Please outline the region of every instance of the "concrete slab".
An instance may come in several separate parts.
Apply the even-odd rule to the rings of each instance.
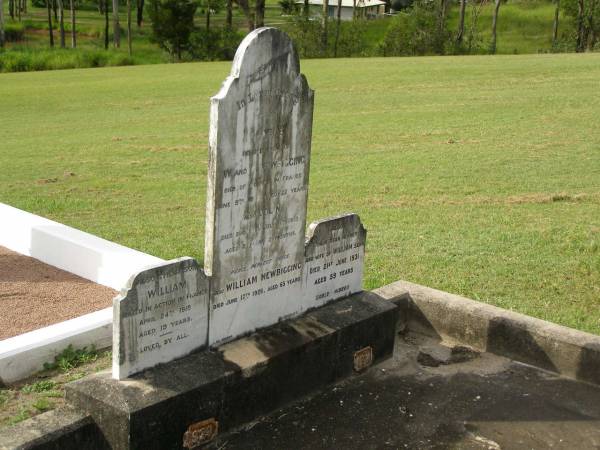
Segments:
[[[338,383],[311,397],[289,405],[254,421],[235,431],[221,436],[209,446],[213,449],[279,449],[283,448],[308,449],[381,449],[385,448],[436,449],[449,448],[472,449],[598,449],[600,445],[600,387],[569,379],[488,353],[478,353],[462,347],[449,348],[442,345],[436,339],[416,334],[409,334],[397,338],[394,357],[372,368],[367,372]]]
[[[280,406],[351,374],[357,365],[356,353],[368,350],[367,366],[392,356],[398,307],[369,292],[363,292],[314,310],[300,318],[282,323],[217,348],[216,352],[203,351],[140,373],[120,381],[114,380],[107,370],[66,385],[66,400],[78,411],[91,416],[112,449],[155,449],[180,448],[196,430],[200,436],[197,426],[208,421],[223,431],[247,422]]]

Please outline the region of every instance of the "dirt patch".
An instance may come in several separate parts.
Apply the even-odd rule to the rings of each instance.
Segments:
[[[32,258],[14,252],[0,246],[0,307],[3,311],[0,317],[0,340],[11,337],[46,326],[67,320],[111,306],[113,297],[117,294],[115,290],[95,283]]]

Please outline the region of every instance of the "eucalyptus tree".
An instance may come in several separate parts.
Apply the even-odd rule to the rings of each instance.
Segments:
[[[61,0],[57,0],[57,3],[59,15],[59,26],[60,46],[61,48],[65,48],[65,37],[64,18],[64,14],[63,1]]]
[[[119,10],[119,0],[112,0],[113,16],[113,34],[114,46],[118,48],[120,47],[120,33]]]
[[[490,46],[490,53],[494,54],[496,53],[497,39],[497,23],[501,1],[502,0],[495,0],[495,4],[493,13],[492,22],[492,34]]]
[[[50,47],[54,47],[53,27],[52,22],[52,10],[51,1],[53,0],[46,0],[47,10],[48,29],[49,33],[49,39]]]
[[[459,19],[458,30],[456,40],[457,44],[462,44],[464,35],[464,28],[466,8],[466,0],[460,0]]]
[[[0,48],[4,47],[5,40],[4,25],[4,14],[3,10],[4,10],[3,0],[0,0]]]
[[[70,7],[71,29],[71,46],[72,48],[76,48],[76,16],[75,9],[74,0],[70,0]]]

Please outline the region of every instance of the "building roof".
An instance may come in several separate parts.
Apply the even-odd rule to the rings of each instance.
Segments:
[[[385,5],[385,2],[380,0],[348,0],[342,0],[342,7],[351,7],[355,6],[358,8],[369,7],[374,6]],[[316,5],[323,6],[323,0],[309,0],[309,5]],[[337,7],[338,0],[329,0],[329,6]],[[297,0],[296,3],[299,4],[303,4],[305,0]],[[354,1],[357,3],[354,5]]]

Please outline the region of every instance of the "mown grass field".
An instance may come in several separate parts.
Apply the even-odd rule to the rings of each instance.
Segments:
[[[301,66],[316,94],[308,217],[312,220],[347,211],[359,213],[368,230],[365,288],[371,289],[401,278],[463,295],[600,335],[600,96],[600,54],[562,55],[305,60]],[[222,62],[8,74],[0,74],[0,201],[164,258],[203,255],[209,97],[216,93],[231,65]]]

